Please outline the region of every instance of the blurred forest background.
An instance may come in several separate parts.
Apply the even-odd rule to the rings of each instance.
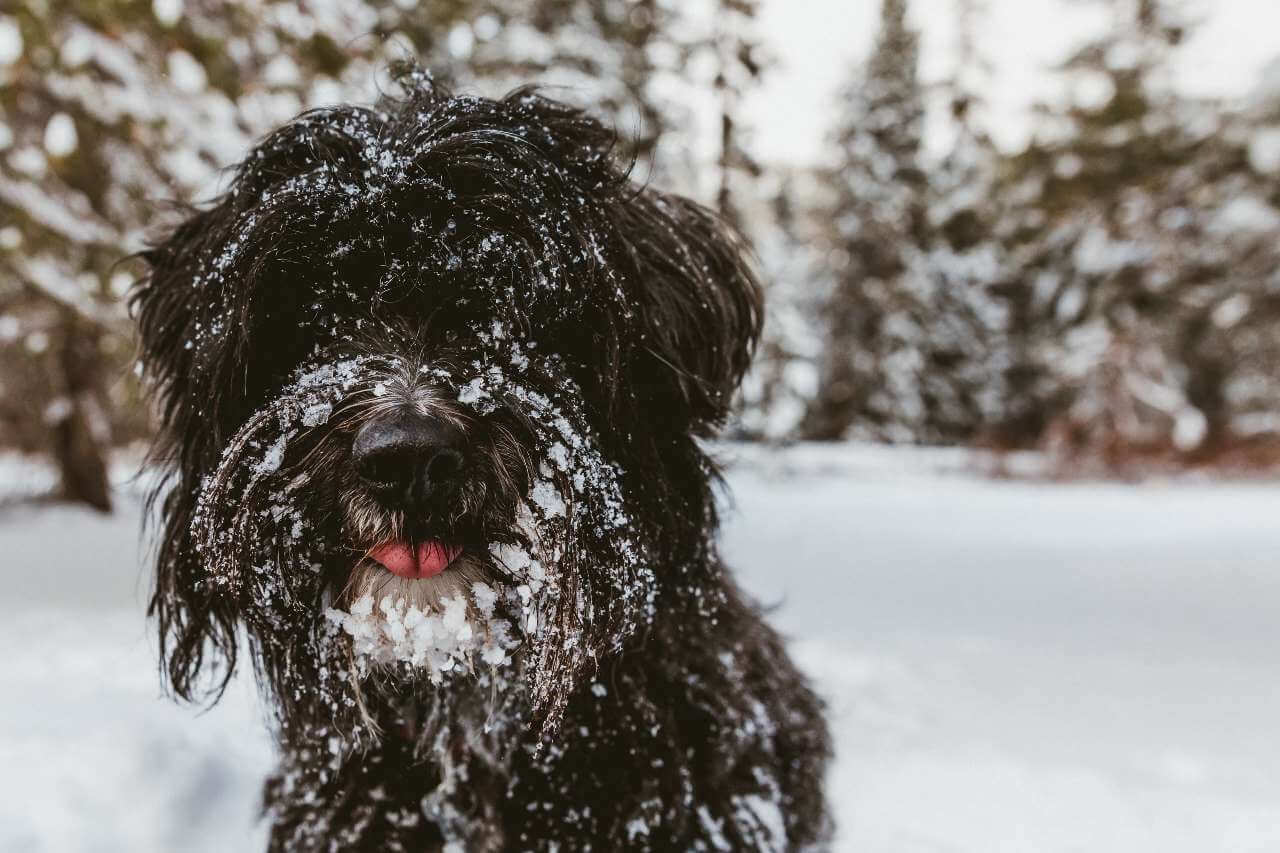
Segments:
[[[744,99],[769,76],[773,60],[759,35],[757,0],[311,0],[299,2],[180,0],[9,0],[0,16],[0,447],[55,458],[66,497],[109,508],[105,461],[111,450],[146,438],[149,417],[133,371],[134,346],[124,299],[141,268],[124,257],[144,246],[150,229],[178,206],[213,196],[221,174],[258,136],[307,107],[375,98],[388,61],[413,56],[456,87],[491,95],[533,80],[613,121],[642,179],[705,201],[738,224],[756,246],[769,300],[768,328],[731,432],[750,441],[858,440],[1042,450],[1063,473],[1113,474],[1194,464],[1241,471],[1280,462],[1280,68],[1274,64],[1248,100],[1192,98],[1171,86],[1168,65],[1197,23],[1173,0],[1101,0],[1115,23],[1055,68],[1072,97],[1037,109],[1031,142],[1017,153],[998,149],[983,121],[991,68],[982,37],[987,10],[981,0],[953,0],[959,45],[950,79],[925,86],[907,0],[882,0],[873,49],[848,59],[841,96],[831,105],[827,157],[819,164],[771,163],[755,155]],[[925,114],[941,105],[953,132],[943,156],[925,156]]]

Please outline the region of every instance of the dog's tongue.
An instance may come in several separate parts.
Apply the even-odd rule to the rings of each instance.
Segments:
[[[407,578],[416,579],[433,577],[443,572],[462,550],[460,546],[447,546],[436,540],[432,540],[412,546],[402,541],[390,541],[375,548],[368,554],[395,575]]]

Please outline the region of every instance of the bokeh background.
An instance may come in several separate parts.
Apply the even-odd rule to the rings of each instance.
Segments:
[[[1280,11],[1274,0],[269,0],[9,0],[0,7],[0,642],[0,850],[229,850],[261,846],[254,798],[271,753],[247,682],[204,716],[161,697],[142,614],[146,593],[142,453],[152,420],[136,378],[127,295],[142,268],[129,256],[186,206],[212,197],[255,138],[307,107],[377,98],[390,60],[415,59],[456,89],[494,95],[532,80],[610,121],[641,180],[695,197],[735,222],[754,244],[769,303],[765,338],[719,452],[729,468],[726,550],[831,703],[838,755],[831,781],[843,849],[879,851],[1280,850],[1280,643],[1276,465],[1280,456]]]

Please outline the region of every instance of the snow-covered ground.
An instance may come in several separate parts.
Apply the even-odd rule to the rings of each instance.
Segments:
[[[840,821],[839,849],[871,853],[1043,851],[1244,853],[1280,847],[1280,485],[1238,484],[1059,485],[982,479],[965,473],[955,457],[799,448],[780,458],[747,453],[729,477],[735,500],[726,509],[726,550],[746,587],[777,607],[772,616],[827,699],[838,752],[829,790]],[[270,748],[250,686],[238,682],[223,703],[204,715],[162,699],[140,603],[145,595],[136,490],[124,490],[114,518],[71,509],[11,508],[0,512],[0,552],[4,567],[0,613],[0,851],[218,851],[258,849],[263,831],[253,825],[258,783],[270,764]]]

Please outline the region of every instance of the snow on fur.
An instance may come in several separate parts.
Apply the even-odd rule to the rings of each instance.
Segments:
[[[300,369],[284,392],[252,416],[227,446],[218,469],[204,484],[192,527],[206,566],[205,584],[222,594],[244,599],[270,623],[286,618],[285,610],[313,623],[311,654],[340,668],[353,656],[364,674],[371,666],[408,665],[438,684],[452,674],[511,664],[517,648],[526,645],[537,665],[527,668],[534,701],[555,713],[568,681],[606,650],[584,640],[584,633],[598,620],[609,621],[614,644],[653,617],[655,578],[634,538],[623,502],[618,470],[602,458],[591,435],[573,422],[547,393],[533,388],[522,378],[519,366],[531,364],[524,354],[500,344],[498,363],[472,363],[473,377],[464,381],[444,367],[412,365],[398,359],[357,356],[317,362]],[[533,425],[547,450],[528,499],[519,505],[515,527],[524,542],[491,544],[488,555],[506,583],[499,590],[482,583],[471,588],[470,600],[445,598],[439,611],[423,610],[401,599],[365,595],[346,607],[331,605],[317,618],[307,607],[321,559],[316,536],[297,500],[307,480],[289,464],[290,447],[321,427],[355,395],[400,382],[459,387],[458,401],[479,418],[493,413],[501,406],[514,404]],[[587,531],[612,554],[602,578],[609,591],[585,589],[574,572],[575,585],[566,591],[564,561],[574,561],[575,538]],[[337,707],[348,701],[331,695],[325,703]],[[262,505],[258,513],[235,510]],[[611,612],[600,612],[603,599]],[[331,683],[345,692],[343,681]]]
[[[510,623],[493,615],[497,593],[485,584],[477,582],[473,588],[473,601],[478,613],[471,613],[471,602],[459,595],[443,599],[442,612],[425,612],[401,599],[383,598],[375,608],[372,595],[366,594],[353,603],[348,612],[330,607],[325,616],[351,637],[355,656],[380,664],[401,662],[428,670],[433,683],[442,683],[444,675],[459,669],[470,670],[478,660],[491,666],[500,666],[510,662],[509,651],[519,644]]]

